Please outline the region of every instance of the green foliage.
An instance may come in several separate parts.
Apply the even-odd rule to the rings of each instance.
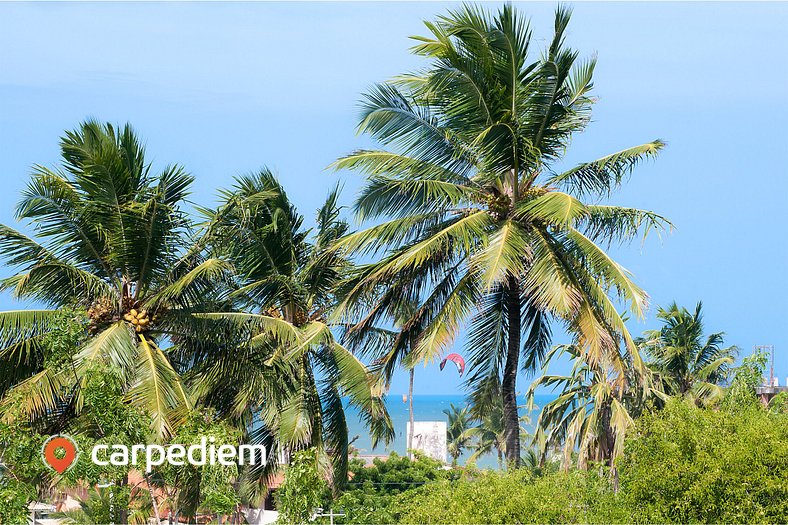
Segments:
[[[2,479],[12,479],[18,482],[25,482],[30,483],[34,486],[38,486],[38,482],[46,483],[49,477],[47,469],[41,460],[41,449],[46,437],[35,433],[29,425],[19,420],[8,422],[0,421],[0,458],[2,473]]]
[[[149,433],[145,414],[138,408],[128,403],[124,395],[124,385],[122,376],[114,368],[97,364],[88,373],[82,387],[82,393],[85,405],[85,413],[83,417],[87,426],[86,430],[90,430],[104,442],[112,444],[116,443],[129,445],[147,442]]]
[[[479,429],[473,426],[473,418],[470,406],[457,407],[452,403],[449,409],[444,409],[443,412],[447,417],[447,445],[449,454],[452,459],[452,464],[456,465],[459,458],[465,449],[471,447],[474,436],[478,433]]]
[[[397,495],[436,481],[450,479],[454,472],[443,469],[442,463],[417,453],[414,460],[392,453],[386,460],[374,458],[372,465],[366,466],[363,461],[355,459],[350,462],[351,480],[347,485],[348,490],[341,494],[332,504],[332,510],[343,513],[347,516],[336,519],[338,523],[362,524],[367,523],[393,523],[394,517],[390,508],[392,502]]]
[[[471,415],[476,425],[467,431],[472,439],[473,452],[466,463],[474,463],[483,456],[492,453],[497,454],[499,469],[504,467],[503,457],[506,451],[506,429],[504,423],[504,406],[501,394],[501,384],[496,378],[483,384],[483,388],[476,389],[469,398]],[[520,417],[521,460],[528,461],[533,451],[528,448],[532,437],[529,433],[527,427],[530,423],[530,410],[525,406],[518,406],[518,411],[524,412]],[[449,419],[449,429],[447,433],[451,433],[451,419]],[[451,455],[451,440],[448,448]],[[524,451],[526,457],[522,458]]]
[[[88,498],[80,502],[80,508],[78,509],[54,514],[53,517],[59,519],[66,525],[96,525],[117,522],[119,509],[128,504],[127,490],[119,487],[112,486],[104,488],[90,489]]]
[[[607,356],[594,362],[586,360],[577,345],[556,346],[546,356],[544,369],[546,373],[534,381],[528,391],[529,404],[533,403],[536,388],[546,387],[561,388],[556,398],[544,405],[537,421],[535,439],[542,457],[546,457],[550,450],[561,450],[562,466],[567,470],[574,462],[578,468],[585,469],[595,463],[602,463],[613,468],[616,460],[623,452],[625,438],[639,412],[660,394],[648,381],[648,375],[642,373],[643,369],[634,362],[634,355],[623,351],[617,358],[611,359]],[[571,373],[567,375],[550,375],[546,372],[552,361],[566,353],[573,362]]]
[[[623,514],[612,505],[614,496],[608,482],[594,473],[576,471],[569,473],[557,473],[542,477],[536,477],[526,469],[504,472],[484,471],[472,477],[453,481],[441,481],[402,495],[390,508],[398,523],[455,523],[459,524],[538,523],[581,523],[597,521],[604,522],[622,521]]]
[[[201,510],[223,514],[232,512],[240,500],[234,488],[239,476],[238,465],[227,466],[218,464],[197,466],[186,463],[180,467],[166,463],[155,472],[173,493],[175,506],[180,513],[190,516]],[[209,440],[213,437],[215,444],[240,444],[241,436],[239,431],[225,422],[217,420],[211,410],[193,411],[185,423],[180,426],[172,442],[187,446],[200,443],[202,438]]]
[[[385,494],[370,487],[345,493],[334,504],[334,508],[347,514],[346,523],[379,522],[402,523],[783,523],[788,516],[788,414],[771,413],[756,404],[730,409],[715,410],[697,407],[691,400],[671,399],[662,411],[647,414],[636,422],[636,432],[627,436],[624,455],[617,461],[620,489],[617,493],[604,470],[559,472],[553,471],[540,475],[524,469],[506,472],[455,470],[423,485],[397,494]]]
[[[41,447],[48,436],[39,425],[32,424],[25,413],[26,400],[24,391],[10,390],[3,399],[3,420],[0,424],[0,433],[2,472],[0,476],[0,522],[18,522],[15,516],[28,515],[27,506],[43,489],[51,484],[62,486],[72,485],[80,481],[89,483],[107,479],[118,479],[125,475],[125,469],[118,467],[103,467],[92,464],[87,453],[101,436],[105,436],[105,430],[110,430],[110,442],[127,443],[138,442],[139,434],[147,425],[140,415],[130,416],[135,411],[123,400],[118,375],[97,365],[86,377],[82,392],[85,405],[80,417],[69,431],[81,452],[75,465],[63,475],[57,475],[46,467],[41,459]],[[42,337],[43,360],[46,366],[70,368],[74,351],[86,337],[85,316],[70,308],[63,308],[52,317],[51,331]]]
[[[74,466],[62,475],[53,476],[57,483],[62,486],[72,486],[86,482],[92,484],[114,481],[120,484],[128,472],[128,467],[113,465],[97,465],[90,459],[90,452],[96,444],[122,444],[128,446],[149,441],[149,421],[144,412],[127,401],[123,377],[114,367],[97,362],[86,373],[80,390],[83,402],[83,407],[78,416],[73,417],[65,432],[76,441],[80,453]],[[116,485],[113,497],[118,501],[120,488]],[[47,435],[41,435],[41,440],[46,439]]]
[[[731,409],[735,409],[739,407],[744,408],[755,405],[759,403],[755,394],[755,388],[762,385],[764,380],[764,374],[768,361],[768,357],[766,352],[762,350],[758,350],[751,355],[744,358],[741,365],[733,370],[733,379],[729,387],[723,400],[723,405]]]
[[[319,463],[319,457],[314,449],[308,449],[295,453],[290,464],[285,471],[285,479],[277,491],[277,496],[279,515],[279,522],[291,524],[297,523],[301,524],[309,522],[315,508],[327,506],[326,502],[330,501],[330,490],[322,469]]]
[[[36,165],[15,212],[18,218],[29,225],[33,238],[0,224],[0,246],[4,262],[15,268],[16,274],[0,280],[0,289],[13,291],[15,297],[40,302],[54,309],[0,312],[0,390],[21,389],[25,391],[25,415],[46,425],[58,417],[59,429],[80,411],[82,381],[96,363],[114,366],[123,376],[130,402],[148,412],[147,425],[162,438],[172,435],[175,411],[190,405],[176,370],[156,342],[178,334],[176,319],[203,299],[212,283],[194,277],[203,266],[199,256],[183,257],[191,247],[189,236],[192,220],[181,210],[193,178],[175,165],[155,174],[145,159],[143,144],[129,125],[120,127],[89,120],[62,136],[60,164],[52,169]],[[64,310],[74,309],[76,324],[63,326]]]
[[[468,382],[476,394],[497,381],[496,408],[480,426],[480,450],[495,449],[520,462],[515,380],[520,369],[534,371],[549,355],[552,323],[573,334],[574,377],[548,379],[566,385],[562,397],[544,410],[567,454],[604,459],[618,469],[621,491],[615,494],[603,471],[562,473],[447,471],[431,459],[391,457],[368,468],[354,460],[348,488],[332,504],[347,513],[346,522],[477,523],[542,522],[773,522],[788,521],[788,396],[780,395],[763,411],[752,391],[761,383],[767,357],[762,352],[743,360],[718,412],[675,401],[634,424],[645,404],[640,398],[628,405],[624,389],[641,363],[618,306],[641,316],[648,296],[605,251],[610,244],[672,227],[666,219],[646,210],[596,204],[619,187],[639,162],[655,157],[665,144],[656,140],[557,173],[571,140],[591,122],[594,59],[582,63],[565,41],[570,10],[557,8],[552,39],[537,59],[527,21],[509,4],[495,14],[472,6],[460,7],[427,26],[432,35],[418,38],[414,52],[430,61],[420,73],[377,86],[367,95],[359,128],[391,151],[358,151],[335,164],[368,176],[355,207],[359,219],[386,221],[349,236],[335,189],[318,212],[316,229],[310,231],[270,170],[240,178],[208,219],[198,244],[192,242],[193,222],[184,210],[192,177],[175,165],[155,174],[133,129],[88,121],[62,137],[59,166],[36,166],[16,211],[33,236],[0,224],[0,254],[18,273],[0,281],[0,289],[53,309],[0,311],[0,524],[27,520],[27,503],[48,489],[113,480],[117,485],[92,493],[79,511],[63,517],[82,524],[118,521],[120,511],[136,505],[144,522],[149,502],[127,486],[128,468],[92,464],[88,453],[95,443],[199,442],[202,437],[236,445],[246,436],[212,411],[244,424],[259,415],[263,437],[296,452],[277,495],[283,523],[305,523],[347,480],[349,442],[344,400],[360,410],[375,439],[394,435],[379,385],[368,368],[334,338],[335,320],[360,305],[370,326],[399,322],[408,355],[392,352],[381,368],[432,360],[452,343],[470,320]],[[670,392],[717,398],[736,352],[723,348],[720,333],[703,340],[699,305],[694,316],[675,307],[663,316],[674,330],[655,333],[652,354]],[[190,516],[201,510],[226,514],[238,507],[243,474],[236,465],[163,466],[144,482],[164,489],[177,511]],[[58,476],[43,465],[39,450],[48,434],[62,431],[70,433],[83,453],[72,470]],[[468,413],[451,408],[450,445],[455,461],[471,435]],[[379,256],[377,262],[355,268],[350,255]],[[214,408],[193,411],[192,396]],[[191,397],[180,378],[184,372],[195,389]],[[687,337],[673,337],[688,319]],[[174,343],[166,353],[158,343]]]
[[[345,515],[335,517],[334,522],[338,524],[356,524],[361,525],[375,523],[396,523],[395,515],[391,509],[394,496],[390,494],[381,494],[374,492],[367,492],[363,490],[354,490],[344,493],[333,502],[331,508],[332,512]],[[330,523],[330,519],[324,517],[318,521],[323,524]]]
[[[323,448],[332,456],[334,474],[339,485],[346,479],[349,440],[343,396],[369,425],[373,443],[379,438],[388,441],[394,434],[381,396],[366,365],[335,339],[330,319],[337,299],[336,290],[351,264],[332,244],[347,231],[348,225],[341,217],[337,190],[332,190],[317,214],[317,228],[309,231],[303,227],[304,219],[289,199],[283,186],[270,170],[264,169],[257,173],[238,177],[233,188],[222,193],[223,199],[217,210],[209,212],[206,239],[213,257],[230,262],[236,275],[227,292],[234,304],[201,315],[200,319],[210,323],[184,342],[208,356],[195,364],[192,375],[199,394],[225,415],[249,421],[253,416],[262,428],[257,434],[269,436],[267,447],[294,450],[311,447]],[[220,333],[219,340],[211,340],[211,332]]]
[[[552,324],[568,329],[589,360],[596,361],[607,355],[614,357],[622,341],[630,352],[638,351],[619,311],[620,304],[641,318],[648,296],[605,250],[610,244],[672,227],[669,221],[654,213],[638,209],[596,204],[621,186],[638,163],[656,156],[665,144],[658,140],[609,154],[560,173],[572,138],[583,132],[591,120],[594,59],[582,60],[565,38],[572,11],[564,7],[556,8],[552,36],[538,53],[527,18],[509,3],[495,11],[468,3],[426,24],[430,34],[416,37],[413,52],[426,60],[424,69],[375,86],[365,94],[358,130],[381,144],[381,149],[359,150],[337,161],[333,167],[358,171],[367,178],[354,206],[359,220],[379,222],[362,231],[345,236],[339,243],[343,249],[363,256],[376,255],[376,262],[362,267],[344,303],[375,304],[364,323],[395,318],[414,287],[425,300],[420,306],[418,343],[410,354],[410,362],[429,361],[443,354],[467,325],[468,383],[474,391],[493,378],[501,380],[501,395],[505,399],[506,463],[520,462],[516,380],[520,368],[535,372],[550,346]]]
[[[663,324],[662,329],[646,331],[643,340],[639,341],[640,346],[651,359],[648,365],[658,374],[662,389],[667,395],[678,395],[687,397],[699,404],[711,405],[719,401],[724,393],[722,385],[727,381],[731,367],[734,363],[739,350],[736,346],[724,347],[724,332],[711,333],[704,340],[704,325],[702,311],[702,303],[698,302],[693,313],[679,306],[674,302],[666,308],[658,308],[657,317]]]
[[[428,482],[443,479],[447,479],[448,475],[441,462],[417,453],[414,460],[404,457],[392,452],[388,458],[384,460],[375,457],[371,466],[366,467],[362,461],[355,459],[351,462],[352,480],[347,484],[350,490],[362,490],[369,493],[376,493],[386,495],[399,493],[422,485]]]
[[[625,457],[619,462],[621,489],[626,506],[636,513],[639,521],[659,522],[742,523],[772,523],[788,521],[788,417],[784,414],[770,414],[757,405],[743,406],[733,410],[703,410],[678,400],[673,400],[659,413],[646,416],[637,423],[638,434],[627,441]]]
[[[774,413],[788,413],[788,392],[781,392],[774,396],[769,403],[769,410]]]
[[[0,478],[0,524],[11,524],[26,523],[29,517],[28,503],[36,498],[36,490],[32,484],[8,477],[4,472]]]
[[[66,307],[57,311],[52,320],[49,331],[42,336],[42,345],[45,350],[44,357],[44,368],[59,369],[73,364],[73,358],[77,351],[87,338],[88,318],[84,310],[77,307]]]

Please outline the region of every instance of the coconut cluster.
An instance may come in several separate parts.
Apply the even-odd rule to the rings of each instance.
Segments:
[[[488,194],[485,198],[485,203],[488,209],[488,213],[497,219],[501,219],[507,216],[510,209],[511,203],[510,197],[504,194]]]
[[[297,307],[294,312],[292,321],[295,326],[299,327],[303,326],[308,323],[310,319],[309,318],[308,313]],[[265,315],[278,319],[284,319],[284,315],[280,309],[276,307],[271,307],[265,311]]]
[[[155,322],[162,311],[161,307],[157,308],[155,313],[150,313],[144,309],[139,301],[129,296],[124,296],[121,301],[120,310],[117,304],[112,298],[106,297],[102,297],[95,300],[87,310],[89,321],[88,329],[93,333],[97,332],[101,327],[111,322],[116,322],[122,318],[133,326],[136,332],[140,333],[149,329],[151,324]]]
[[[136,332],[142,332],[147,329],[152,319],[151,318],[146,310],[138,310],[133,308],[123,315],[123,318],[134,326]]]
[[[293,319],[293,324],[298,327],[304,326],[309,320],[308,314],[299,308],[294,312]]]
[[[272,317],[278,319],[282,319],[283,317],[280,309],[276,307],[272,307],[265,311],[267,316]]]
[[[110,298],[102,297],[93,302],[88,309],[87,314],[91,321],[100,322],[110,320],[114,312],[114,305]]]
[[[111,321],[115,312],[115,305],[111,299],[106,297],[101,297],[93,302],[87,311],[87,313],[89,320],[89,331],[96,331],[99,326]]]

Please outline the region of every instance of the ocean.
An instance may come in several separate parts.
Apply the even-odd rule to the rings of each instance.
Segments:
[[[379,444],[377,448],[372,448],[370,436],[363,423],[351,409],[348,413],[348,423],[350,440],[355,440],[352,444],[362,455],[374,454],[379,455],[387,455],[391,452],[395,452],[401,455],[405,455],[407,442],[406,425],[409,419],[408,410],[408,403],[404,401],[401,395],[388,395],[387,400],[387,407],[393,423],[396,435],[393,441],[386,446]],[[447,417],[442,411],[449,409],[451,404],[462,408],[466,403],[466,397],[462,395],[421,395],[417,394],[413,396],[415,421],[446,421]],[[556,398],[554,394],[536,394],[535,399],[536,407],[531,415],[531,423],[524,426],[532,434],[541,406]],[[489,454],[476,462],[479,467],[488,468],[497,468],[497,455]],[[465,451],[458,461],[462,465],[473,452]],[[522,397],[517,399],[520,406],[526,405],[526,399]]]

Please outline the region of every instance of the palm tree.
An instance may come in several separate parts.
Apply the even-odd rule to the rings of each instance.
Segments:
[[[66,525],[100,525],[114,522],[120,513],[121,504],[117,502],[113,502],[113,487],[105,488],[90,488],[86,499],[79,502],[81,508],[52,513],[52,517]],[[128,504],[127,515],[127,522],[131,525],[143,525],[149,522],[154,503],[147,492],[135,493]],[[121,503],[127,505],[126,501]]]
[[[726,381],[739,350],[736,346],[724,347],[724,332],[711,333],[704,341],[704,330],[702,314],[702,303],[698,302],[693,313],[673,302],[667,309],[659,308],[657,316],[664,324],[662,329],[644,332],[644,338],[638,342],[641,347],[651,359],[649,365],[662,378],[664,391],[670,395],[690,396],[697,404],[705,405],[720,399],[723,395],[722,384]]]
[[[384,391],[388,392],[392,380],[397,368],[401,367],[408,371],[409,379],[407,398],[410,424],[406,444],[409,459],[413,459],[413,441],[415,421],[413,395],[416,363],[411,361],[417,344],[423,322],[419,317],[419,310],[413,287],[406,292],[400,286],[394,285],[386,289],[385,294],[397,290],[399,294],[409,293],[410,297],[399,295],[405,299],[398,304],[396,314],[392,320],[393,329],[369,325],[367,318],[356,319],[353,323],[343,323],[343,337],[351,348],[365,355],[372,356],[374,360],[373,371],[382,383]],[[367,314],[362,308],[359,313]]]
[[[227,261],[234,269],[221,309],[196,315],[213,334],[206,343],[205,338],[193,338],[183,347],[191,350],[183,356],[198,363],[191,377],[202,399],[253,428],[251,437],[275,446],[286,453],[313,446],[333,457],[334,480],[341,484],[347,480],[348,431],[343,396],[354,406],[369,425],[374,438],[391,439],[391,425],[378,385],[364,364],[352,353],[336,341],[327,320],[335,304],[334,292],[350,265],[331,245],[347,231],[347,224],[339,218],[338,192],[333,190],[318,213],[315,231],[303,229],[303,220],[270,170],[264,169],[256,174],[237,178],[235,187],[224,193],[218,210],[209,211],[205,237],[213,256]]]
[[[423,275],[402,272],[393,279],[372,290],[363,300],[358,300],[340,313],[349,321],[342,324],[344,338],[351,347],[374,359],[374,370],[387,392],[398,366],[404,368],[409,373],[408,400],[409,420],[410,424],[407,439],[408,456],[413,459],[412,448],[414,429],[413,391],[416,366],[423,355],[416,351],[426,328],[436,313],[432,304],[420,302],[425,284]],[[343,284],[341,295],[359,285],[359,281],[364,279],[365,271],[363,267],[353,272]]]
[[[91,368],[100,364],[117,369],[127,388],[127,399],[150,415],[151,429],[158,437],[168,436],[191,403],[174,365],[160,345],[172,337],[176,321],[199,303],[215,274],[223,270],[220,261],[199,259],[188,238],[190,222],[182,210],[192,179],[180,166],[170,166],[154,175],[139,139],[129,125],[119,128],[89,120],[60,139],[62,167],[54,169],[37,166],[16,210],[17,218],[27,221],[35,237],[30,237],[10,227],[0,225],[0,244],[5,262],[19,271],[0,283],[1,289],[12,290],[14,297],[34,301],[46,308],[0,312],[0,362],[7,373],[2,386],[14,389],[24,401],[27,416],[40,418],[55,430],[61,429],[65,418],[80,411],[83,401],[79,390]],[[59,308],[73,307],[86,313],[90,321],[85,345],[74,350],[65,366],[48,366],[45,344],[47,334],[56,328]]]
[[[459,458],[462,454],[464,449],[468,448],[478,431],[477,427],[472,426],[473,418],[469,407],[465,406],[461,408],[450,403],[450,408],[442,410],[447,417],[447,443],[449,455],[452,457],[452,465],[456,466]]]
[[[543,464],[549,450],[558,449],[562,451],[562,466],[567,471],[576,452],[577,467],[587,469],[591,461],[610,467],[614,481],[617,485],[615,461],[623,452],[624,438],[638,416],[649,403],[665,398],[658,385],[654,385],[649,373],[633,367],[633,357],[625,351],[617,356],[608,355],[602,361],[592,364],[578,358],[582,351],[573,345],[560,345],[551,350],[546,359],[543,375],[535,380],[528,392],[529,404],[533,403],[535,391],[539,386],[560,388],[557,398],[544,405],[537,421],[534,441],[540,448],[541,460]],[[549,363],[563,355],[567,355],[574,360],[570,374],[563,376],[546,374]],[[619,370],[622,365],[626,368],[624,381],[619,380]]]
[[[366,95],[359,128],[391,150],[360,150],[337,161],[333,167],[357,170],[367,175],[367,182],[354,206],[359,220],[384,219],[380,224],[344,237],[339,246],[362,255],[383,254],[381,261],[362,268],[363,276],[345,297],[343,307],[365,298],[375,289],[404,275],[413,280],[418,274],[429,287],[422,300],[435,313],[417,347],[418,361],[434,359],[453,341],[463,323],[474,312],[469,340],[471,389],[492,376],[501,379],[508,462],[517,462],[520,456],[516,382],[518,369],[535,370],[549,348],[552,321],[559,322],[575,335],[581,358],[597,364],[623,340],[634,356],[638,351],[609,294],[619,295],[639,317],[646,304],[647,294],[632,281],[630,274],[606,253],[604,246],[671,225],[666,219],[649,211],[595,203],[617,189],[638,162],[656,155],[664,144],[657,140],[613,153],[562,172],[557,170],[573,135],[584,130],[590,120],[593,59],[583,62],[564,43],[570,12],[561,6],[556,13],[554,34],[542,58],[532,58],[531,33],[527,22],[508,4],[495,15],[469,5],[427,24],[432,37],[417,37],[413,53],[430,59],[429,69],[379,85]]]
[[[501,394],[501,385],[496,377],[482,383],[470,396],[470,411],[474,420],[478,423],[474,435],[477,439],[470,461],[476,461],[480,458],[495,451],[497,455],[499,468],[503,468],[504,464],[503,459],[506,454],[506,430],[503,416],[504,412],[503,401]],[[519,429],[521,451],[530,437],[525,426],[530,423],[530,417],[526,414],[522,414],[519,419],[520,423]],[[526,453],[531,454],[530,449]],[[520,406],[518,410],[524,407]]]

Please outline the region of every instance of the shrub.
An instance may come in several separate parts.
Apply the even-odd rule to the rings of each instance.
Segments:
[[[330,491],[325,477],[321,472],[318,455],[314,449],[308,449],[296,453],[285,471],[285,479],[277,491],[279,518],[279,523],[307,523],[311,518],[313,510],[318,507],[322,507],[330,498]]]
[[[715,523],[788,523],[788,413],[768,411],[745,396],[741,389],[737,402],[718,410],[702,408],[678,399],[670,400],[662,411],[644,415],[637,423],[635,432],[627,438],[624,454],[618,463],[620,490],[616,495],[603,471],[550,472],[540,476],[526,469],[509,472],[480,471],[470,468],[452,471],[413,489],[403,490],[398,494],[370,481],[386,478],[380,471],[392,473],[409,471],[395,459],[390,470],[383,462],[370,470],[361,488],[343,494],[333,505],[347,512],[347,523]]]
[[[345,516],[335,520],[339,523],[390,523],[394,521],[394,516],[390,509],[394,496],[436,480],[447,479],[451,476],[451,471],[444,470],[442,463],[422,455],[417,454],[414,461],[392,452],[386,460],[376,458],[371,466],[365,466],[363,462],[357,459],[351,460],[350,466],[351,478],[347,485],[347,490],[333,502],[332,507],[336,512],[343,512]]]
[[[396,494],[422,485],[430,481],[447,478],[449,471],[444,470],[441,462],[417,453],[414,461],[392,452],[388,458],[384,460],[375,457],[371,466],[364,466],[363,462],[356,459],[352,460],[349,469],[352,473],[352,477],[348,484],[349,488],[377,494]]]
[[[744,523],[788,521],[788,417],[784,414],[771,414],[756,405],[742,405],[736,410],[704,410],[673,399],[660,413],[645,416],[638,422],[636,435],[627,440],[625,454],[620,462],[621,492],[627,506],[637,512],[637,521],[660,522]]]
[[[399,523],[485,523],[489,524],[510,523],[558,523],[615,522],[628,521],[627,516],[615,506],[615,497],[609,483],[594,472],[553,473],[542,477],[535,477],[528,469],[509,472],[498,472],[486,471],[455,481],[441,481],[404,494],[395,501],[390,510]]]
[[[769,410],[774,413],[788,413],[788,392],[779,392],[769,403]]]
[[[733,379],[730,386],[721,405],[729,410],[743,409],[757,405],[759,402],[755,394],[755,388],[763,384],[763,375],[765,371],[768,360],[767,354],[763,350],[759,350],[751,355],[744,358],[741,365],[733,370]]]

